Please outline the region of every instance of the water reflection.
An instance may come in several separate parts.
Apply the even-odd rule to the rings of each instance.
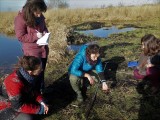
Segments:
[[[105,28],[107,27],[91,30],[77,31],[75,31],[81,33],[82,34],[95,36],[96,37],[105,38],[112,34],[126,32],[135,30],[136,29],[132,27],[128,28],[119,29],[114,26],[113,26],[109,28]],[[75,51],[76,52],[79,50],[82,45],[68,45],[67,48],[67,50],[71,51]],[[91,42],[93,43],[88,43],[86,44],[91,44],[96,42]]]
[[[77,32],[87,35],[92,35],[96,37],[99,37],[104,38],[108,37],[108,35],[116,33],[120,33],[130,31],[132,31],[136,29],[132,27],[128,28],[119,29],[114,26],[110,27],[112,28],[106,28],[106,27],[98,29],[91,30],[77,31]]]
[[[0,35],[0,74],[5,73],[11,71],[11,70],[13,66],[13,64],[15,64],[18,60],[18,56],[22,56],[23,52],[22,54],[21,46],[19,42],[19,41],[14,38],[9,38],[1,34]]]

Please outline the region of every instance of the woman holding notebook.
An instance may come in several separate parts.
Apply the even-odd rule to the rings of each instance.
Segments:
[[[39,76],[39,77],[41,81],[39,86],[41,91],[45,90],[44,89],[44,72],[47,60],[47,57],[49,53],[49,50],[48,45],[38,45],[37,42],[38,39],[42,38],[45,33],[48,33],[48,30],[45,23],[45,18],[42,13],[47,11],[47,7],[44,1],[45,0],[27,0],[23,8],[22,9],[15,18],[14,25],[16,36],[18,39],[22,44],[22,49],[25,56],[34,56],[40,58],[42,62],[43,71],[42,72]]]

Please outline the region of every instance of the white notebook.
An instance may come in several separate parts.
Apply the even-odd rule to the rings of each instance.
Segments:
[[[39,45],[48,45],[50,34],[51,33],[45,33],[45,35],[39,39],[38,39],[36,43]]]

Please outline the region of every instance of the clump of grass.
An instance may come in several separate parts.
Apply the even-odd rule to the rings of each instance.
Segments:
[[[48,57],[49,57],[49,61],[59,62],[65,54],[65,51],[67,43],[66,41],[67,31],[66,33],[67,29],[66,26],[58,23],[52,24],[51,23],[51,26],[49,22],[49,27],[48,28],[51,33],[50,42],[49,40],[50,53]]]
[[[0,15],[1,21],[0,28],[0,32],[8,35],[14,35],[14,19],[17,13],[13,12],[1,12]]]

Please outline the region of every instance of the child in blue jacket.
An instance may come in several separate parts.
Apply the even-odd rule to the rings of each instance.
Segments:
[[[69,75],[70,83],[74,91],[76,92],[77,96],[77,100],[78,102],[82,102],[84,99],[82,95],[81,87],[82,81],[85,82],[84,80],[89,81],[90,84],[93,85],[95,80],[96,82],[99,79],[102,84],[102,90],[107,91],[108,89],[108,85],[107,87],[106,81],[104,77],[104,72],[102,64],[100,57],[100,52],[99,54],[100,47],[96,44],[92,44],[90,45],[86,45],[82,46],[80,50],[77,54],[75,58],[71,64],[68,71],[69,71]],[[96,70],[96,74],[91,70]],[[86,78],[88,79],[83,79]]]

